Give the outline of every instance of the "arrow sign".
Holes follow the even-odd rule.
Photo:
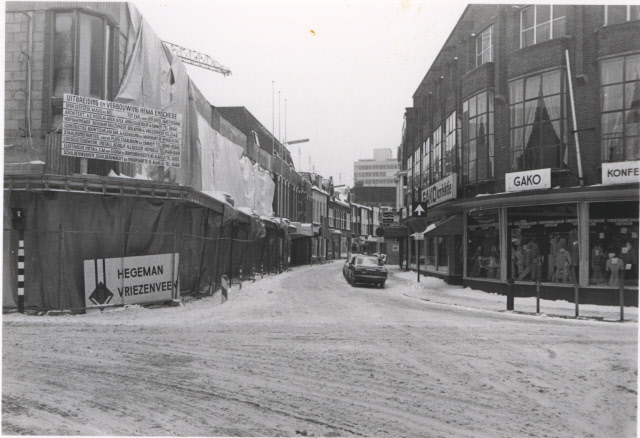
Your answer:
[[[413,216],[424,217],[427,213],[427,209],[426,202],[416,202],[412,203],[412,208]]]

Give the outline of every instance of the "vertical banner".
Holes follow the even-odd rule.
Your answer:
[[[175,291],[179,290],[178,277],[179,253],[144,256],[88,260],[84,260],[85,294],[85,304],[87,308],[91,308],[127,304],[139,304],[166,301],[172,300]],[[171,267],[175,256],[175,268]]]

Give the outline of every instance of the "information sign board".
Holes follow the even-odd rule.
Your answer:
[[[63,108],[62,141],[61,154],[65,156],[174,167],[180,167],[182,134],[182,114],[153,109],[64,93]]]

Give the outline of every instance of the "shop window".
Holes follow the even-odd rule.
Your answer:
[[[467,277],[472,278],[477,278],[500,279],[500,267],[501,259],[500,255],[499,210],[493,209],[494,210],[477,211],[471,212],[467,217]]]
[[[476,37],[476,67],[477,67],[487,62],[492,62],[493,45],[492,36],[492,30],[493,26],[489,26],[486,30],[483,31],[480,35]]]
[[[425,266],[427,270],[436,271],[436,262],[435,241],[435,237],[426,237],[425,240],[426,244],[425,246],[426,250],[425,255]]]
[[[448,176],[458,170],[455,162],[457,141],[457,124],[456,111],[453,111],[447,118],[445,122],[444,158],[443,169],[443,177]]]
[[[589,204],[589,285],[619,286],[621,284],[638,287],[638,250],[639,220],[638,216],[639,202],[604,202]]]
[[[431,150],[432,158],[432,167],[431,171],[432,179],[432,184],[438,181],[443,178],[442,169],[442,139],[441,128],[440,126],[435,130],[433,131],[432,138],[432,152]]]
[[[508,232],[509,239],[508,246],[508,276],[518,281],[538,281],[569,284],[576,284],[579,274],[579,246],[577,216],[577,208],[575,204],[536,206],[509,208],[507,212]]]
[[[617,24],[636,20],[640,20],[640,5],[608,5],[604,6],[605,10],[605,26]]]
[[[527,170],[545,168],[560,168],[567,167],[568,161],[567,134],[565,100],[565,83],[563,70],[555,70],[510,82],[509,89],[511,124],[511,141],[510,160],[512,170]]]
[[[601,118],[601,144],[603,161],[624,161],[640,159],[640,142],[639,138],[640,110],[640,54],[637,54],[604,60],[600,64],[601,96],[600,102]]]
[[[68,93],[108,100],[113,98],[114,31],[114,27],[106,17],[84,10],[58,11],[53,12],[52,64],[53,68],[52,80],[51,117],[51,128],[56,130],[61,126],[62,120],[63,98],[64,93]]]
[[[443,273],[448,273],[448,251],[447,247],[448,243],[448,236],[439,236],[435,238],[437,242],[437,265],[438,263],[437,271]]]
[[[462,181],[465,183],[492,179],[494,175],[494,95],[492,91],[485,91],[464,101],[463,106],[462,122],[463,174]]]
[[[532,5],[522,9],[520,18],[521,42],[520,47],[524,48],[532,45],[541,43],[548,40],[565,36],[566,30],[566,18],[567,6],[551,5]]]

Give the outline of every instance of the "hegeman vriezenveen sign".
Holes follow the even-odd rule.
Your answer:
[[[182,114],[69,94],[64,94],[63,107],[62,138],[61,154],[65,156],[154,165],[169,167],[180,167],[182,134]]]
[[[130,304],[138,304],[168,301],[177,296],[177,291],[179,290],[178,279],[179,253],[116,258],[84,260],[85,298],[86,308]]]
[[[505,184],[507,192],[515,192],[528,190],[545,189],[551,188],[551,171],[549,167],[545,169],[539,169],[528,171],[514,172],[505,174]]]

